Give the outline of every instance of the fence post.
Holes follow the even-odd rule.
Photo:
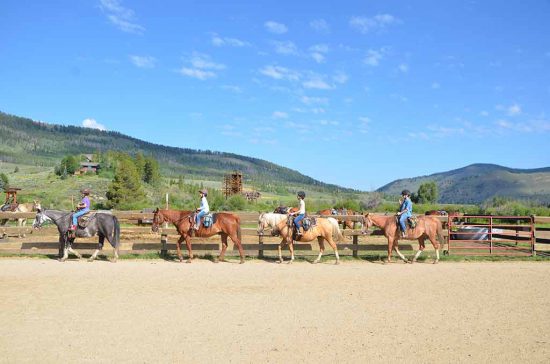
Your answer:
[[[353,235],[352,243],[353,245],[353,250],[352,254],[354,258],[357,258],[358,256],[358,235]]]
[[[531,214],[530,219],[531,241],[531,245],[532,255],[534,258],[536,255],[536,233],[535,216]]]
[[[264,257],[263,242],[263,235],[259,235],[259,250],[258,254],[259,258],[263,258]]]
[[[160,254],[163,258],[167,256],[167,234],[163,234],[165,233],[161,234],[161,249]]]

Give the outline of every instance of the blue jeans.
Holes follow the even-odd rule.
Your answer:
[[[77,221],[78,217],[79,217],[90,211],[90,209],[86,208],[84,208],[74,213],[72,217],[72,223],[73,225],[77,225]]]
[[[200,221],[201,217],[207,214],[207,212],[203,210],[202,210],[196,215],[195,222],[198,227],[200,225]]]
[[[401,231],[406,232],[406,224],[407,218],[411,216],[410,214],[401,214],[399,218],[399,223],[401,227]]]
[[[298,228],[302,225],[300,224],[301,220],[306,216],[303,214],[298,215],[294,220],[294,223],[297,229],[300,229]]]

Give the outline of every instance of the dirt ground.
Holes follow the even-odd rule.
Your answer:
[[[192,265],[159,260],[106,262],[69,261],[63,264],[53,260],[0,258],[0,362],[246,362],[452,362],[547,362],[550,355],[550,264],[533,262],[488,263],[393,264],[347,261],[338,266],[327,263],[313,265],[306,262],[281,265],[265,261],[248,261],[244,265],[196,260]]]

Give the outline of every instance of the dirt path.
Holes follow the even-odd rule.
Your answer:
[[[199,260],[190,265],[161,261],[122,261],[118,263],[73,261],[62,264],[51,260],[25,259],[0,259],[0,362],[320,362],[324,363],[345,362],[547,362],[550,355],[550,263],[453,263],[408,265],[399,263],[388,265],[364,262],[345,262],[341,265],[299,263],[284,265],[255,260],[242,265]]]

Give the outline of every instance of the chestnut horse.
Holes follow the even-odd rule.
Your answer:
[[[234,214],[221,212],[213,214],[213,224],[208,228],[201,224],[198,230],[193,232],[193,235],[197,237],[209,237],[217,234],[221,236],[222,246],[218,261],[225,261],[225,253],[228,246],[228,236],[238,248],[240,256],[240,264],[244,263],[244,254],[241,242],[241,235],[240,218]],[[191,239],[191,230],[194,225],[193,217],[194,211],[168,210],[161,210],[157,208],[154,212],[152,231],[157,232],[161,224],[165,222],[173,223],[177,230],[180,237],[177,242],[177,252],[180,262],[183,262],[181,247],[182,242],[185,240],[189,256],[187,263],[191,263],[193,258]]]
[[[318,215],[326,216],[330,216],[338,220],[339,223],[342,223],[344,230],[345,228],[354,229],[355,227],[355,222],[349,218],[345,218],[346,215],[352,215],[359,214],[352,210],[348,209],[339,208],[337,209],[325,209],[317,212]],[[333,213],[335,210],[336,214]]]
[[[434,264],[438,263],[439,259],[439,240],[443,244],[442,229],[442,225],[439,219],[432,216],[417,216],[418,222],[416,227],[412,229],[408,226],[405,240],[413,240],[418,239],[419,243],[419,249],[411,262],[415,262],[425,248],[425,240],[429,239],[433,246],[436,252],[436,257]],[[401,233],[398,226],[395,216],[381,216],[368,213],[364,215],[364,222],[363,233],[373,225],[381,228],[388,241],[388,262],[391,262],[392,249],[395,249],[400,258],[406,262],[409,262],[398,249],[398,242],[401,237]]]
[[[318,256],[313,263],[315,264],[319,262],[325,250],[324,241],[327,241],[334,251],[336,258],[335,264],[339,264],[340,260],[335,240],[338,242],[343,241],[344,238],[338,226],[337,222],[333,219],[318,218],[316,221],[316,225],[312,226],[300,236],[296,241],[301,242],[308,242],[317,239],[319,244],[320,251]],[[280,233],[282,240],[278,247],[279,257],[279,262],[283,262],[281,248],[283,244],[288,244],[291,255],[290,263],[294,262],[294,241],[292,236],[293,232],[292,216],[277,223],[277,229]]]

